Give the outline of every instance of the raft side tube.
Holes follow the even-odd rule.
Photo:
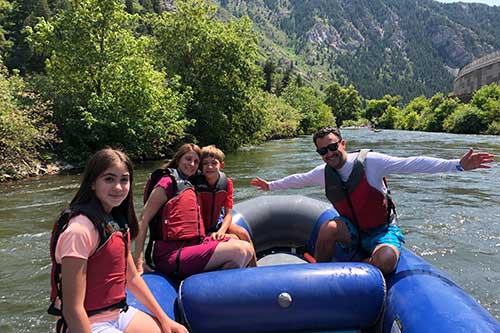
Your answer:
[[[157,301],[166,314],[171,318],[176,318],[175,305],[178,294],[179,282],[173,279],[167,277],[159,273],[144,273],[142,276]],[[127,304],[152,315],[152,313],[137,300],[132,293],[127,290]]]
[[[387,278],[388,287],[386,312],[384,316],[384,333],[400,332],[409,333],[439,333],[443,332],[464,333],[500,333],[500,323],[476,301],[446,275],[407,249],[403,248],[397,270]]]
[[[277,333],[346,330],[354,330],[372,327],[381,315],[385,300],[385,281],[380,271],[369,264],[320,263],[312,265],[284,265],[210,272],[194,275],[186,279],[181,283],[179,295],[179,306],[191,333],[213,333],[217,332],[248,333],[270,332]]]
[[[288,247],[296,248],[304,246],[311,243],[311,239],[316,238],[313,234],[319,232],[319,227],[318,223],[322,215],[321,223],[327,222],[324,218],[325,211],[329,212],[330,219],[339,215],[336,211],[331,208],[331,204],[325,202],[299,195],[272,195],[268,196],[262,196],[237,203],[234,207],[233,212],[233,223],[245,228],[250,234],[257,253],[265,251],[273,248]]]
[[[338,212],[334,209],[330,203],[298,195],[270,195],[251,199],[235,204],[233,211],[233,222],[247,230],[253,241],[259,259],[270,250],[277,249],[277,253],[284,248],[301,248],[314,256],[315,250],[315,245],[321,226],[339,216]],[[355,246],[346,249],[337,243],[334,257],[331,261],[349,262],[354,260],[359,262],[368,255]]]

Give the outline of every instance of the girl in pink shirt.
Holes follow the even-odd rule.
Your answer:
[[[99,151],[88,161],[79,190],[54,226],[51,243],[52,273],[52,289],[50,313],[61,317],[57,325],[57,331],[86,332],[127,332],[153,332],[184,333],[188,330],[167,316],[156,301],[142,278],[136,270],[129,248],[130,240],[137,236],[138,228],[133,202],[131,186],[133,179],[133,169],[131,161],[123,152],[108,148]],[[126,305],[125,285],[140,302],[153,313],[154,317],[141,311]]]

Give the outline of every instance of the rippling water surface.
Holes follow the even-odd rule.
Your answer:
[[[500,163],[496,162],[492,169],[450,174],[429,175],[391,176],[389,182],[397,206],[400,223],[407,238],[406,246],[445,272],[500,320]],[[0,332],[50,332],[53,327],[53,318],[45,313],[48,304],[50,263],[48,249],[51,227],[58,213],[73,196],[79,184],[79,175],[44,177],[0,185]],[[246,147],[226,157],[226,172],[235,182],[235,202],[262,194],[248,184],[256,174],[270,181],[292,173],[307,171],[322,162],[315,152],[311,137],[307,136],[293,139],[273,141],[257,146]],[[396,156],[425,155],[446,158],[458,158],[470,147],[493,153],[500,159],[500,136],[459,135],[400,131],[385,131],[374,133],[364,129],[342,131],[349,149],[369,148]],[[141,195],[148,174],[162,163],[148,163],[136,165],[136,183],[134,188],[137,212],[141,210]],[[306,189],[275,192],[281,194],[301,194],[324,200],[323,189],[311,187]]]

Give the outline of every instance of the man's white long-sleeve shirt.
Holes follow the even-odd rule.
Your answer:
[[[401,158],[375,152],[368,152],[365,160],[367,181],[373,187],[385,195],[387,191],[383,181],[383,177],[394,174],[433,173],[455,172],[461,170],[458,159],[449,160],[422,156]],[[316,185],[325,188],[325,180],[324,169],[326,164],[322,164],[305,173],[299,173],[288,176],[278,180],[269,182],[269,189],[272,190],[299,188]],[[359,153],[360,152],[348,153],[348,159],[341,169],[337,170],[342,180],[347,182]]]

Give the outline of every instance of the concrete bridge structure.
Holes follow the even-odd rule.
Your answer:
[[[453,94],[462,99],[468,100],[476,90],[480,89],[482,86],[490,84],[494,82],[500,85],[500,51],[495,52],[487,55],[473,61],[462,68],[455,79],[454,84]]]

